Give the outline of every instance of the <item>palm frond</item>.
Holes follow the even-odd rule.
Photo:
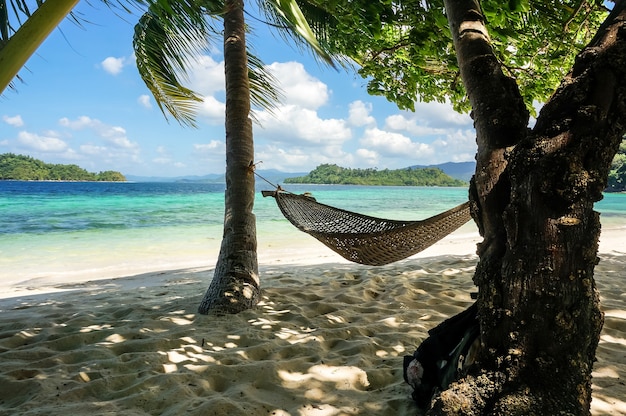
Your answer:
[[[133,43],[138,71],[167,119],[167,112],[182,125],[195,126],[195,117],[198,104],[202,99],[194,92],[183,85],[182,81],[187,81],[187,71],[191,63],[207,49],[209,40],[219,32],[209,24],[204,11],[209,8],[199,8],[197,2],[157,0],[140,19],[135,28]],[[217,3],[211,3],[210,7],[218,8]]]
[[[277,105],[283,97],[282,91],[277,87],[278,81],[273,75],[266,70],[263,62],[249,51],[248,54],[248,69],[250,88],[250,93],[251,103],[255,106],[267,110],[271,113],[275,110]],[[251,118],[255,118],[253,113]]]
[[[11,6],[18,22],[17,27],[13,27],[8,12],[6,1],[2,1],[1,5],[0,20],[0,32],[3,36],[0,40],[0,82],[0,93],[8,87],[14,89],[12,81],[26,62],[44,40],[72,10],[79,0],[59,0],[42,2],[38,0],[33,14],[24,0],[11,0]],[[19,15],[27,16],[23,23]]]
[[[195,3],[184,1],[154,0],[149,9],[140,19],[139,23],[135,26],[135,33],[133,42],[139,73],[154,97],[157,104],[166,118],[170,115],[182,125],[196,127],[196,115],[198,106],[202,99],[199,94],[184,85],[191,63],[207,50],[207,40],[221,38],[221,31],[211,25],[211,20],[220,17],[223,11],[223,2],[205,2]],[[251,103],[255,106],[272,112],[281,98],[281,93],[276,86],[278,81],[266,70],[262,61],[252,53],[248,53],[248,70],[250,85]]]
[[[260,9],[264,11],[268,19],[273,20],[276,24],[276,28],[283,28],[286,30],[281,32],[282,36],[291,36],[294,40],[303,42],[307,45],[321,58],[328,64],[334,67],[334,60],[330,53],[324,48],[321,45],[299,6],[295,0],[268,0],[259,2]]]

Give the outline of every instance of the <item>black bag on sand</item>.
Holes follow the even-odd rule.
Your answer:
[[[477,318],[477,305],[475,303],[464,311],[446,320],[428,332],[429,337],[421,343],[413,355],[404,357],[403,374],[405,382],[413,388],[412,397],[420,408],[428,408],[435,393],[446,389],[449,384],[460,376],[468,366],[472,364],[479,346],[479,324]]]

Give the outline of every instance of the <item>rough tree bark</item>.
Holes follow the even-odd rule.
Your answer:
[[[478,1],[468,0],[444,0],[462,77],[472,105],[478,145],[476,173],[470,189],[474,218],[484,239],[478,248],[479,260],[474,280],[479,289],[478,299],[482,352],[478,365],[436,398],[429,414],[504,415],[589,414],[591,398],[591,373],[603,320],[593,276],[600,230],[599,214],[593,210],[593,204],[602,198],[611,161],[626,130],[626,13],[623,1],[615,4],[614,10],[589,46],[580,53],[572,70],[542,110],[533,129],[527,129],[528,116],[515,82],[504,75],[491,47]]]
[[[260,291],[257,254],[256,221],[253,211],[255,183],[252,167],[254,156],[252,125],[249,117],[250,109],[250,100],[245,35],[245,25],[242,0],[228,0],[225,5],[226,11],[224,18],[224,51],[226,94],[226,182],[224,232],[219,255],[212,280],[198,309],[199,313],[236,313],[252,307],[258,303]]]

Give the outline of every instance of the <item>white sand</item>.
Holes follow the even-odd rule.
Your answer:
[[[212,266],[170,271],[158,271],[116,279],[40,279],[35,282],[16,282],[1,288],[5,298],[0,300],[0,415],[413,415],[419,413],[410,398],[410,389],[402,380],[402,355],[411,354],[425,337],[427,330],[470,305],[477,235],[456,233],[412,259],[383,267],[368,267],[348,263],[306,236],[297,244],[260,243],[259,256],[264,297],[258,308],[234,316],[209,317],[196,314],[196,308],[212,276]],[[626,415],[626,291],[622,279],[626,272],[625,236],[618,229],[604,232],[601,244],[602,260],[595,270],[606,317],[594,373],[593,415]]]

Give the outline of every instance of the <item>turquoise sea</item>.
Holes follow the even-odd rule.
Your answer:
[[[109,183],[0,181],[0,275],[2,280],[36,285],[37,279],[73,276],[84,278],[89,276],[110,277],[131,274],[135,272],[206,266],[211,266],[219,251],[224,213],[224,185],[196,183]],[[292,185],[286,188],[294,193],[311,192],[319,202],[370,215],[392,219],[423,219],[459,204],[467,199],[467,188],[334,186],[324,185]],[[272,188],[259,183],[255,207],[260,252],[265,247],[276,247],[311,238],[295,229],[281,214],[272,198],[263,198],[259,190]],[[626,194],[607,194],[596,207],[601,213],[604,227],[626,229]],[[475,226],[469,223],[464,229],[475,233]]]

